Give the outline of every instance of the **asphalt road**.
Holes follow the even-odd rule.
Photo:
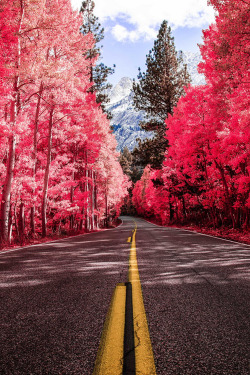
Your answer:
[[[123,225],[113,230],[99,232],[42,245],[17,250],[0,254],[0,375],[75,374],[90,375],[92,372],[103,325],[114,288],[117,283],[126,281],[127,275],[130,244],[126,242],[134,227],[133,218],[123,217]],[[138,227],[136,238],[137,255],[145,305],[158,375],[165,374],[190,374],[194,375],[215,374],[235,375],[250,374],[250,246],[230,242],[182,230],[169,228],[161,228],[140,219],[136,219]]]

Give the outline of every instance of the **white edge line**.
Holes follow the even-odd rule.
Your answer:
[[[231,243],[238,244],[250,247],[250,245],[243,242],[240,242],[227,239],[223,238],[224,237],[215,236],[203,233],[198,232],[195,230],[190,230],[182,228],[174,227],[168,227],[161,225],[153,223],[143,218],[140,218],[143,220],[149,223],[158,227],[169,229],[172,229],[186,231],[191,233],[195,233],[201,235],[216,239],[218,239],[222,241],[226,241]]]
[[[0,256],[3,254],[13,252],[17,250],[21,250],[40,246],[45,245],[52,243],[58,242],[65,241],[71,238],[75,238],[79,236],[83,236],[91,234],[100,233],[104,231],[116,230],[116,229],[122,225],[123,225],[123,220],[121,219],[120,218],[121,222],[117,227],[113,228],[102,229],[97,231],[90,232],[77,235],[64,238],[56,240],[44,242],[42,243],[31,245],[26,246],[22,247],[18,247],[13,249],[9,249],[1,251],[0,252]]]

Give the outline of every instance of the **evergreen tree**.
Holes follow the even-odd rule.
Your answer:
[[[133,82],[134,100],[134,105],[136,109],[145,111],[146,115],[146,120],[140,124],[141,128],[145,130],[154,132],[154,138],[145,140],[143,142],[139,141],[139,145],[133,152],[136,164],[145,166],[150,163],[153,168],[157,169],[161,168],[166,148],[169,144],[166,138],[166,128],[165,121],[169,114],[173,114],[173,109],[176,105],[179,99],[184,93],[184,87],[191,81],[186,66],[183,62],[182,53],[177,54],[174,43],[174,39],[171,35],[171,29],[165,19],[162,23],[152,49],[146,57],[146,73],[140,71],[140,67],[138,77],[140,83]]]
[[[127,147],[124,147],[124,148],[120,155],[119,160],[121,166],[124,174],[126,174],[133,183],[137,182],[141,177],[143,172],[142,168],[138,167],[140,166],[135,165],[134,158],[132,154]]]
[[[120,164],[124,173],[130,177],[131,177],[132,171],[131,167],[132,165],[132,156],[128,148],[126,147],[124,147],[123,152],[121,152],[119,159]]]
[[[127,175],[132,183],[129,189],[128,190],[128,194],[124,201],[121,212],[124,215],[135,215],[136,211],[134,206],[132,202],[132,198],[134,185],[141,177],[143,172],[140,167],[136,166],[133,159],[134,159],[131,153],[127,147],[124,147],[123,151],[121,151],[119,159],[119,161],[123,171],[123,173]]]
[[[96,102],[101,104],[101,106],[104,112],[108,112],[105,109],[105,103],[109,102],[108,96],[105,91],[113,86],[106,81],[109,75],[114,73],[115,65],[111,68],[100,62],[101,57],[101,50],[102,46],[97,46],[104,38],[104,28],[102,28],[97,17],[94,14],[95,3],[91,0],[87,0],[83,2],[80,11],[83,17],[83,23],[80,31],[84,34],[92,33],[94,37],[95,41],[94,47],[87,52],[87,56],[90,60],[98,56],[98,62],[95,66],[91,66],[90,76],[90,80],[93,84],[90,91],[96,93]],[[110,113],[108,113],[108,117],[111,117]]]

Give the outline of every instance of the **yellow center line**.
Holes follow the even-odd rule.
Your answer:
[[[94,368],[93,375],[121,375],[123,372],[123,352],[125,321],[126,297],[126,285],[121,283],[116,286],[113,294],[110,306],[104,325]],[[129,267],[128,280],[132,285],[133,318],[134,322],[134,338],[136,375],[156,375],[156,371],[146,315],[144,306],[136,253],[136,240],[137,224],[135,221],[135,228],[132,237],[129,237],[128,242],[131,242],[131,247],[129,261]]]
[[[125,317],[126,292],[126,288],[125,284],[121,283],[116,286],[113,294],[110,306],[104,325],[100,342],[99,348],[96,359],[94,368],[93,375],[121,375],[123,370],[123,343],[124,339]]]
[[[129,270],[128,281],[132,283],[133,314],[134,322],[135,355],[136,375],[142,374],[145,375],[156,375],[156,372],[153,354],[146,315],[144,305],[137,260],[136,251],[136,240],[135,240],[137,229],[137,224],[135,221],[135,228],[133,232],[132,241],[129,260]]]

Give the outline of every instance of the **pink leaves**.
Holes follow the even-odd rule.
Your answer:
[[[87,59],[83,55],[95,43],[91,34],[84,36],[79,32],[82,20],[80,16],[72,10],[70,0],[63,0],[42,2],[38,0],[22,2],[25,12],[17,0],[10,3],[4,0],[1,5],[3,10],[0,14],[0,84],[1,88],[0,109],[1,148],[0,157],[0,174],[1,186],[5,183],[7,174],[11,176],[8,181],[8,197],[11,208],[2,208],[1,212],[5,215],[5,227],[8,231],[8,220],[19,210],[21,202],[26,219],[25,235],[33,231],[32,227],[38,226],[37,231],[41,232],[41,206],[45,207],[43,221],[45,227],[47,219],[52,224],[51,229],[60,231],[63,226],[74,230],[93,229],[97,227],[108,211],[119,210],[123,198],[127,193],[127,179],[123,174],[117,159],[116,143],[106,116],[95,102],[95,95],[88,92],[90,85],[89,77],[90,65],[95,62]],[[11,154],[8,148],[8,139],[14,136],[16,143],[15,152],[12,156],[13,166],[11,172],[6,170]],[[14,229],[14,235],[19,235]]]
[[[218,12],[216,23],[203,32],[204,38],[204,44],[200,46],[203,59],[199,68],[206,75],[207,85],[198,87],[189,87],[186,91],[186,95],[180,99],[173,115],[166,120],[167,130],[170,147],[166,151],[163,169],[161,177],[162,183],[157,185],[153,171],[145,171],[141,179],[136,185],[134,191],[134,202],[139,212],[144,215],[152,214],[165,223],[168,217],[168,222],[182,222],[209,223],[214,226],[225,225],[230,225],[234,227],[250,226],[250,194],[250,108],[249,21],[249,5],[247,1],[219,0],[210,0],[212,4]],[[154,202],[150,207],[147,202]]]

